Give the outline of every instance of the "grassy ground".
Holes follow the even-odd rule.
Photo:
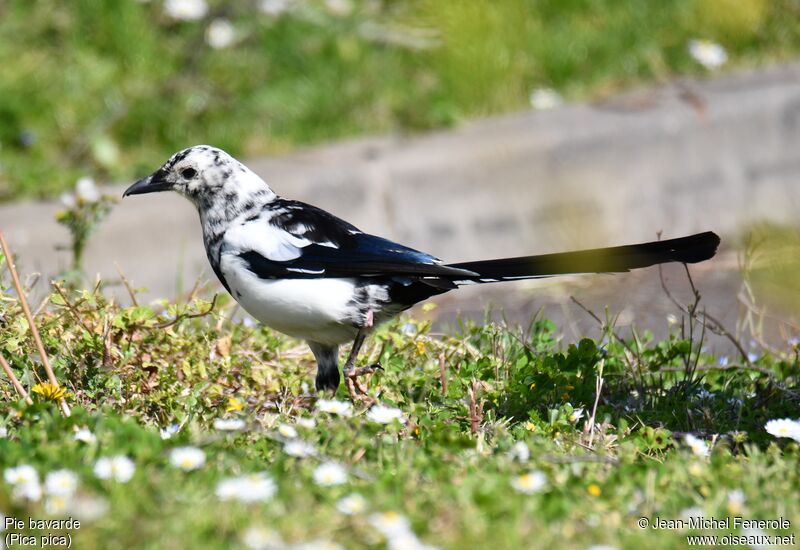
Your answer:
[[[247,318],[232,322],[230,305],[220,298],[210,314],[208,301],[122,308],[93,291],[72,292],[62,289],[36,317],[58,377],[66,386],[73,415],[66,420],[41,386],[31,407],[18,402],[6,377],[2,378],[4,438],[0,438],[0,465],[7,479],[0,486],[0,512],[18,520],[70,517],[83,521],[78,529],[32,531],[71,535],[74,548],[279,548],[282,544],[390,548],[423,548],[423,543],[444,548],[586,548],[604,543],[616,547],[683,548],[689,534],[791,535],[800,521],[800,446],[789,439],[776,439],[763,428],[768,419],[798,416],[798,351],[790,344],[774,353],[748,348],[749,357],[715,357],[703,351],[700,324],[686,317],[667,341],[654,342],[648,336],[622,343],[609,331],[601,341],[584,340],[577,346],[561,347],[556,326],[541,319],[522,330],[493,324],[465,326],[459,335],[430,335],[425,324],[406,318],[379,329],[367,347],[365,361],[380,360],[386,368],[370,381],[370,390],[386,406],[399,409],[402,420],[383,424],[357,406],[350,417],[321,410],[330,407],[307,393],[314,376],[311,356],[302,345],[257,327]],[[44,374],[29,350],[27,328],[13,293],[0,291],[0,350],[28,389]],[[787,519],[789,529],[641,529],[637,522],[692,518]],[[13,467],[32,465],[41,479],[63,468],[77,475],[77,490],[57,485],[55,476],[41,499],[13,477]],[[171,464],[171,451],[184,445],[201,449],[206,459],[197,469],[186,471],[197,459],[190,456]],[[116,456],[128,457],[109,471],[97,460]],[[241,421],[236,430],[225,430],[219,419]],[[224,480],[261,472],[263,476],[232,483]],[[175,424],[181,428],[167,439],[160,431]],[[5,532],[31,532],[8,524]]]
[[[628,2],[608,0],[406,0],[266,0],[273,9],[288,6],[279,16],[260,11],[261,1],[226,2],[209,0],[207,14],[192,22],[167,16],[164,1],[84,0],[58,3],[11,0],[0,4],[0,62],[3,68],[0,93],[0,199],[51,195],[72,185],[79,176],[92,175],[101,179],[124,179],[146,172],[175,150],[204,141],[247,156],[284,151],[298,145],[365,133],[414,130],[451,125],[465,118],[528,108],[531,91],[550,86],[570,100],[603,96],[632,85],[707,72],[687,53],[689,39],[711,39],[726,47],[730,61],[723,69],[794,59],[800,49],[797,3],[791,0],[666,0],[659,2]],[[206,37],[211,22],[222,18],[234,26],[234,41],[222,48],[211,48]]]

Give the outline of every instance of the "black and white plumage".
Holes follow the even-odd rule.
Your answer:
[[[676,239],[609,248],[564,253],[451,264],[443,264],[438,258],[363,231],[317,207],[277,196],[261,178],[222,150],[201,144],[176,153],[159,170],[128,187],[123,196],[170,190],[176,191],[194,203],[199,212],[207,256],[221,283],[254,318],[278,331],[307,341],[318,363],[316,389],[335,389],[339,386],[338,349],[341,344],[352,341],[353,347],[343,369],[352,396],[363,390],[356,381],[355,360],[365,336],[373,326],[430,297],[469,284],[515,280],[575,273],[621,272],[671,261],[694,263],[713,257],[720,240],[712,231]]]

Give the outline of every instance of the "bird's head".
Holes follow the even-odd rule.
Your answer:
[[[177,152],[154,173],[137,181],[124,191],[123,198],[132,195],[164,191],[175,191],[187,198],[200,208],[222,201],[230,202],[240,199],[248,198],[256,194],[268,200],[275,196],[267,184],[258,176],[223,150],[206,145],[198,145]]]

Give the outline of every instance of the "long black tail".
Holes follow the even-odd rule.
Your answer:
[[[714,232],[705,232],[689,236],[667,240],[632,245],[532,256],[449,264],[450,267],[471,271],[480,275],[473,277],[458,278],[453,281],[457,284],[464,284],[547,277],[564,274],[624,272],[634,269],[670,262],[695,263],[706,260],[714,256],[721,239]]]

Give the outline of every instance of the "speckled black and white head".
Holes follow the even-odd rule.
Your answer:
[[[275,198],[275,194],[262,179],[237,160],[221,149],[205,145],[197,145],[175,153],[171,158],[152,174],[136,182],[124,192],[123,197],[139,194],[163,191],[174,191],[184,196],[196,205],[202,211],[211,208],[219,208],[226,204],[228,210],[238,210],[238,206],[257,199],[261,204]]]

